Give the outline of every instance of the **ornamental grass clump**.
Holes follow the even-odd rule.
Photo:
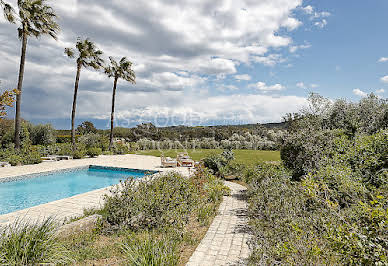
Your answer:
[[[70,264],[73,262],[67,250],[59,243],[55,237],[55,231],[56,227],[52,219],[48,219],[41,223],[37,222],[33,224],[20,220],[11,225],[0,230],[0,265],[27,265],[50,264]]]
[[[120,247],[125,260],[130,265],[157,265],[170,266],[177,265],[179,260],[178,241],[175,240],[167,235],[162,235],[155,233],[145,232],[141,234],[129,233],[126,238],[123,242]]]

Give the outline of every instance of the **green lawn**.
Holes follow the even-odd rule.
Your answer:
[[[258,162],[267,161],[280,161],[280,151],[266,151],[244,150],[233,150],[237,162],[246,164],[247,165],[253,165]],[[150,150],[146,151],[139,151],[135,154],[142,155],[147,155],[160,157],[162,152],[163,152],[166,157],[170,157],[175,158],[179,152],[183,152],[183,150],[161,150],[163,151],[155,150]],[[186,150],[189,154],[194,160],[198,161],[206,157],[211,154],[216,153],[220,153],[223,151],[221,150],[195,149],[197,150]]]

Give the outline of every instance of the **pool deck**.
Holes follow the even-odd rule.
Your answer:
[[[118,155],[114,156],[100,156],[97,158],[90,158],[79,160],[73,160],[54,162],[46,162],[39,164],[4,168],[0,168],[0,179],[10,178],[24,175],[35,174],[59,170],[63,170],[67,169],[92,165],[112,167],[127,168],[143,170],[151,170],[164,172],[167,171],[177,171],[187,176],[190,174],[189,169],[185,168],[161,168],[161,160],[159,157],[135,155]],[[82,216],[85,209],[97,208],[101,206],[103,202],[103,196],[109,192],[109,187],[97,190],[41,205],[0,216],[0,226],[4,226],[10,224],[19,219],[26,221],[40,221],[51,216],[60,223],[72,218]]]

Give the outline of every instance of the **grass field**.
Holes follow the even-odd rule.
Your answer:
[[[233,150],[235,156],[236,162],[241,163],[248,165],[253,165],[259,162],[268,161],[280,161],[280,151],[267,151],[245,150]],[[166,157],[176,158],[177,154],[185,151],[181,150],[150,150],[146,151],[139,151],[135,154],[142,155],[147,155],[160,157],[163,152]],[[212,154],[217,153],[221,153],[223,150],[199,149],[194,150],[186,150],[189,154],[194,160],[198,161]]]

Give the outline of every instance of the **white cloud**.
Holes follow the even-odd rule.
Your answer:
[[[362,97],[367,97],[368,95],[367,93],[359,89],[354,89],[353,92],[355,95]]]
[[[234,76],[236,80],[240,81],[242,80],[246,81],[250,81],[251,80],[251,76],[247,74],[242,74],[240,75],[236,75]]]
[[[387,62],[388,61],[388,57],[382,57],[377,61],[380,62]]]
[[[118,92],[119,96],[118,101],[131,100],[118,105],[117,112],[125,113],[129,110],[126,117],[130,117],[132,112],[138,110],[152,110],[152,104],[156,108],[183,109],[188,99],[187,95],[196,95],[193,101],[206,102],[208,91],[214,90],[210,81],[230,75],[239,80],[249,80],[247,76],[238,72],[239,66],[259,63],[270,67],[286,61],[281,54],[293,43],[292,35],[284,30],[291,31],[301,27],[302,21],[294,12],[303,4],[302,0],[241,1],[219,0],[190,0],[110,1],[100,0],[88,1],[66,0],[57,0],[49,2],[58,14],[62,31],[57,42],[44,37],[38,40],[30,38],[27,53],[26,70],[23,99],[32,99],[23,101],[23,116],[29,119],[42,117],[56,119],[68,119],[71,105],[75,71],[75,62],[63,57],[63,48],[74,45],[77,36],[88,37],[101,49],[105,52],[105,57],[112,56],[119,58],[126,56],[133,62],[137,77],[137,85],[132,85],[121,81]],[[81,75],[79,105],[77,111],[81,118],[86,116],[101,117],[109,113],[110,97],[112,82],[102,74],[83,70]],[[17,65],[19,61],[19,42],[15,25],[9,25],[0,15],[0,77],[3,81],[3,86],[15,87],[17,79]],[[270,86],[265,84],[256,88],[263,91],[278,91],[284,89],[283,85],[277,84]],[[212,109],[212,105],[202,104],[200,112],[207,112]],[[227,98],[226,102],[230,105],[233,98]],[[281,101],[296,99],[290,96]],[[302,45],[292,49],[306,49]],[[12,4],[16,5],[16,0],[9,0]],[[226,87],[228,91],[237,88]],[[216,96],[212,101],[207,104],[216,102]]]
[[[266,83],[262,82],[258,82],[254,84],[250,84],[249,87],[250,88],[258,90],[265,92],[277,91],[281,91],[285,89],[285,87],[284,86],[280,84],[268,85]]]
[[[304,13],[308,15],[309,15],[311,21],[314,21],[314,25],[320,28],[324,28],[328,23],[328,21],[324,18],[331,16],[331,13],[326,11],[320,12],[315,11],[314,7],[313,7],[310,5],[309,5],[302,8],[301,8]]]
[[[381,94],[385,93],[385,90],[383,89],[378,89],[380,90],[376,90],[376,94]]]
[[[310,5],[306,6],[301,9],[307,14],[313,14],[314,8]]]
[[[296,84],[297,87],[302,89],[306,89],[308,87],[302,82],[300,82]]]
[[[380,79],[383,83],[388,83],[388,75],[383,77]]]
[[[285,59],[279,54],[272,54],[268,56],[254,56],[253,59],[254,62],[260,63],[264,65],[273,67],[274,66],[280,63],[286,62],[285,61]]]
[[[212,96],[200,97],[196,94],[188,94],[189,101],[181,101],[180,95],[164,94],[162,95],[165,101],[161,102],[159,93],[150,93],[146,94],[138,93],[135,95],[125,95],[118,100],[118,109],[123,110],[118,113],[119,120],[124,121],[135,121],[137,123],[144,121],[151,122],[159,126],[171,124],[201,125],[214,123],[231,124],[247,123],[268,122],[280,121],[284,114],[297,111],[301,108],[307,106],[307,101],[304,97],[290,96],[277,96],[250,94],[241,94],[235,93],[231,95]],[[142,106],[138,103],[146,102],[150,104],[146,107]],[[104,99],[96,100],[96,102],[104,101]],[[107,115],[105,119],[110,118]],[[164,121],[162,125],[160,121]]]
[[[323,28],[329,23],[326,21],[328,20],[324,19],[323,20],[315,22],[314,25],[322,29]]]
[[[303,82],[299,82],[295,85],[299,88],[304,89],[310,88],[314,89],[319,87],[319,85],[317,84],[312,84],[308,85]]]
[[[298,45],[292,46],[289,47],[289,51],[292,53],[294,53],[299,50],[304,49],[306,49],[311,48],[311,44],[306,44],[302,45]]]

